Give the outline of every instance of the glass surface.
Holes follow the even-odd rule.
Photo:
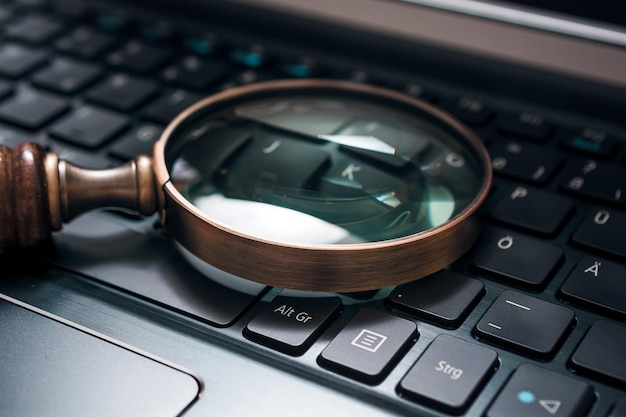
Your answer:
[[[213,221],[236,231],[258,238],[290,244],[345,244],[382,241],[412,235],[445,223],[468,206],[481,189],[483,171],[474,152],[457,132],[437,126],[434,116],[408,105],[348,91],[305,92],[275,94],[210,110],[174,134],[168,162],[173,184],[188,200]]]

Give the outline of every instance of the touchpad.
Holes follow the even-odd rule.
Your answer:
[[[75,416],[159,416],[170,417],[179,415],[199,396],[200,382],[189,374],[111,341],[102,339],[67,323],[63,323],[22,306],[0,294],[0,344],[2,351],[0,358],[0,375],[3,383],[0,392],[0,416],[44,416],[57,415],[66,417]]]

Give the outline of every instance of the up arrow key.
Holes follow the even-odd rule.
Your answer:
[[[539,404],[547,411],[552,415],[555,415],[558,411],[561,406],[561,401],[555,400],[538,400]]]

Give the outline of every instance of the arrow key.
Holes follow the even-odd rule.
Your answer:
[[[591,386],[587,383],[528,364],[523,364],[515,372],[504,387],[487,413],[487,417],[525,417],[529,416],[540,417],[579,417],[586,416],[588,411],[594,400],[594,392]]]

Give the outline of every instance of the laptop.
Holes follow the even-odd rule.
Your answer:
[[[95,169],[111,168],[151,150],[169,122],[188,106],[209,95],[268,80],[310,78],[335,79],[382,87],[437,106],[476,133],[488,149],[495,177],[485,207],[487,216],[479,240],[458,260],[431,276],[406,284],[350,293],[300,293],[242,280],[184,253],[155,219],[103,209],[80,216],[36,250],[0,252],[0,415],[5,416],[288,416],[473,416],[618,417],[626,415],[626,239],[626,14],[620,2],[396,0],[327,0],[155,1],[5,0],[0,5],[0,143],[10,147],[31,140],[77,165]]]

